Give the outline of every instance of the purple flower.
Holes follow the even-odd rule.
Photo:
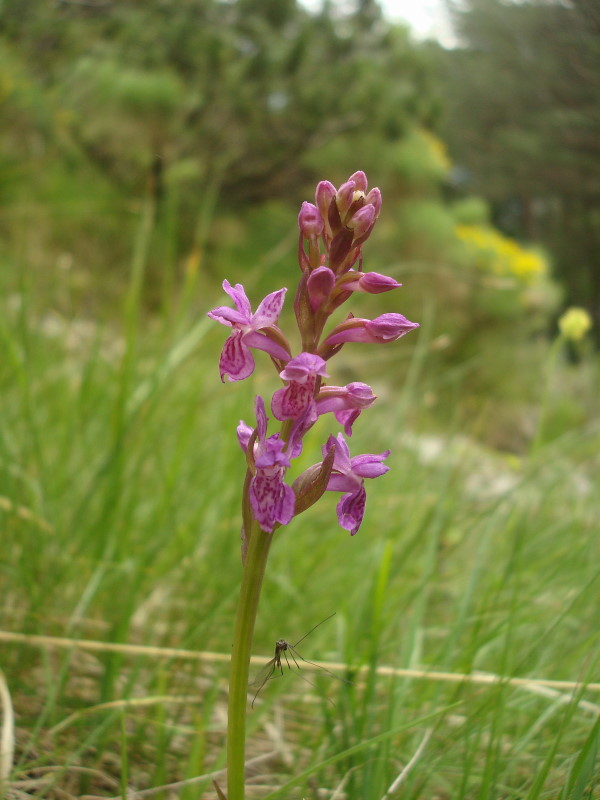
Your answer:
[[[352,426],[363,409],[370,407],[375,402],[376,397],[373,393],[371,387],[364,383],[358,382],[352,382],[344,387],[330,386],[325,386],[321,388],[316,401],[317,415],[333,412],[337,421],[344,426],[344,431],[347,436],[352,436]]]
[[[402,285],[392,278],[376,272],[370,272],[364,273],[350,270],[340,282],[342,288],[346,291],[357,291],[367,293],[376,294],[386,292],[398,288]]]
[[[233,288],[226,279],[223,283],[223,288],[235,303],[236,309],[225,306],[218,307],[208,313],[209,317],[233,329],[225,343],[221,354],[219,367],[222,381],[227,377],[230,381],[242,380],[254,372],[255,363],[249,348],[263,350],[276,359],[287,362],[290,356],[283,346],[259,331],[264,329],[268,330],[280,340],[285,341],[276,326],[277,321],[282,308],[287,289],[283,288],[266,296],[260,304],[256,312],[252,314],[250,303],[241,284],[237,284]]]
[[[295,493],[283,480],[286,470],[290,465],[287,455],[283,452],[287,443],[277,434],[267,437],[267,419],[263,398],[257,395],[255,403],[255,411],[257,422],[257,438],[254,446],[253,457],[256,470],[249,487],[249,500],[252,511],[262,530],[271,533],[277,523],[284,525],[288,524],[294,515],[295,503]],[[246,440],[247,426],[242,421],[238,427],[238,438],[244,450],[248,447],[249,436]]]
[[[382,463],[390,454],[389,450],[379,454],[365,454],[351,458],[347,444],[342,433],[335,438],[331,435],[323,448],[323,457],[335,446],[335,452],[332,472],[327,487],[327,491],[338,491],[344,493],[337,506],[337,512],[339,524],[353,535],[357,533],[363,519],[366,501],[366,493],[364,487],[364,479],[378,477],[389,471],[389,467]]]
[[[289,382],[287,386],[275,392],[273,396],[271,408],[274,415],[278,420],[296,419],[303,415],[306,411],[314,405],[314,392],[317,376],[328,377],[326,370],[326,363],[319,355],[304,352],[289,361],[285,368],[280,374],[281,379]],[[309,415],[316,419],[316,411]]]
[[[372,320],[357,318],[351,318],[339,324],[326,339],[322,346],[323,351],[330,346],[351,342],[384,343],[395,341],[414,329],[419,327],[418,323],[411,322],[402,315],[397,313],[386,313]]]
[[[323,232],[324,224],[319,209],[314,204],[307,202],[303,202],[299,215],[298,220],[299,227],[304,237],[309,238],[318,236]]]

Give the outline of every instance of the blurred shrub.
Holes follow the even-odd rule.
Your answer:
[[[522,247],[515,241],[503,235],[493,228],[474,225],[461,224],[456,227],[456,235],[468,248],[470,257],[477,268],[497,276],[515,278],[519,284],[530,285],[546,277],[549,271],[548,261],[538,252]]]

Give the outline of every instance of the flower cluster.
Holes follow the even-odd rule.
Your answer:
[[[324,335],[329,317],[355,292],[378,294],[401,286],[392,277],[362,270],[362,246],[373,230],[381,209],[381,193],[377,187],[367,191],[367,177],[359,170],[337,189],[327,180],[317,184],[315,203],[303,202],[298,221],[300,231],[298,254],[301,275],[295,298],[294,309],[302,344],[300,353],[294,356],[289,341],[277,325],[287,289],[268,294],[253,313],[243,286],[224,281],[223,287],[236,307],[222,306],[210,311],[208,316],[232,329],[221,352],[220,365],[221,380],[238,381],[251,375],[255,367],[252,349],[268,353],[284,385],[275,392],[270,403],[272,415],[283,424],[278,432],[267,436],[268,419],[263,398],[258,396],[255,402],[255,427],[239,422],[238,439],[249,465],[244,490],[242,539],[245,546],[254,520],[269,534],[312,505],[327,491],[343,493],[336,509],[340,526],[354,535],[362,523],[366,499],[364,480],[385,474],[389,468],[383,463],[390,452],[351,457],[346,439],[359,415],[377,400],[368,384],[356,381],[343,386],[328,385],[328,361],[347,343],[390,343],[419,326],[398,313],[386,313],[372,320],[349,315]],[[284,479],[293,459],[301,453],[303,437],[321,415],[332,413],[345,432],[329,438],[323,447],[323,460],[304,471],[291,486]]]

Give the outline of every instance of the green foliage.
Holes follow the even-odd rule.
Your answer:
[[[435,321],[425,319],[414,357],[356,345],[341,368],[360,370],[361,358],[379,368],[377,414],[363,416],[352,440],[355,453],[392,447],[392,471],[370,487],[364,529],[353,539],[336,527],[335,498],[329,496],[276,535],[257,628],[258,652],[269,655],[276,637],[296,638],[333,610],[338,612],[330,629],[321,628],[301,646],[304,657],[346,662],[351,686],[303,667],[302,676],[290,674],[268,684],[249,719],[252,755],[268,755],[262,726],[280,725],[290,760],[266,759],[256,765],[271,796],[308,796],[315,786],[333,790],[343,781],[349,796],[378,800],[421,747],[401,789],[409,800],[441,794],[472,800],[512,793],[534,798],[567,790],[582,798],[593,781],[596,693],[504,685],[482,685],[379,674],[381,666],[587,681],[597,674],[596,594],[598,554],[593,529],[598,513],[597,471],[598,429],[584,407],[594,396],[595,362],[588,360],[589,384],[575,367],[559,361],[548,399],[550,416],[568,399],[580,412],[574,425],[543,439],[535,455],[509,458],[475,444],[485,410],[472,411],[460,434],[433,435],[426,397],[437,392],[455,419],[465,414],[462,377],[429,347]],[[5,271],[1,323],[0,512],[3,521],[2,614],[5,630],[53,635],[228,653],[240,570],[238,505],[245,464],[234,433],[237,420],[250,417],[253,394],[269,392],[276,379],[265,357],[250,381],[221,387],[216,363],[224,332],[180,303],[171,314],[145,321],[140,302],[148,219],[144,219],[125,309],[106,326],[55,312],[42,302],[46,291],[17,270]],[[82,652],[2,642],[3,664],[17,714],[18,756],[14,780],[45,776],[37,787],[49,797],[141,789],[207,773],[223,765],[226,665],[207,656],[204,662],[122,652]],[[320,458],[320,432],[306,440],[303,467]],[[221,298],[212,287],[197,286],[202,311]],[[209,779],[187,787],[196,797],[213,792]],[[534,381],[543,377],[544,353],[540,350]]]
[[[599,201],[600,125],[597,110],[600,103],[600,43],[597,7],[595,0],[506,2],[499,0],[471,0],[454,13],[461,46],[449,51],[437,50],[440,79],[446,101],[445,137],[455,159],[462,168],[463,186],[491,201],[494,219],[506,232],[523,240],[541,240],[554,255],[557,276],[565,283],[567,303],[586,306],[596,321],[596,337],[599,331],[600,279],[597,255],[600,245]]]

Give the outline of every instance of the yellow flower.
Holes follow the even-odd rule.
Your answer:
[[[548,265],[543,256],[533,250],[523,248],[516,241],[504,236],[492,228],[473,225],[457,225],[455,235],[469,247],[479,268],[499,276],[516,278],[522,284],[531,284],[548,273]]]
[[[572,341],[581,341],[592,326],[592,321],[590,315],[585,309],[578,307],[571,307],[561,316],[558,322],[560,331],[563,337]]]

